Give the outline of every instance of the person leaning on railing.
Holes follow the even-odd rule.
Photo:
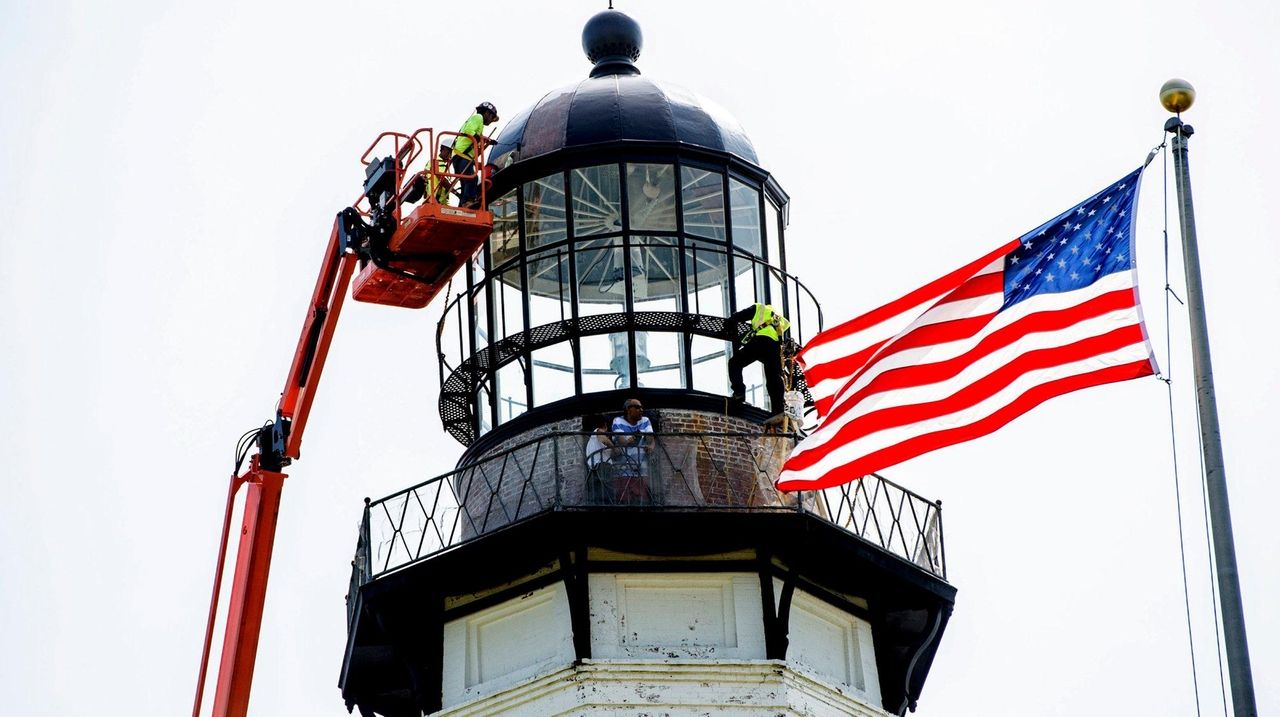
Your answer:
[[[614,445],[621,450],[616,451],[612,462],[615,496],[620,503],[647,503],[651,497],[646,479],[646,461],[648,453],[654,446],[653,428],[649,418],[643,414],[643,407],[639,400],[631,398],[624,401],[624,414],[613,419],[611,430],[614,435]]]
[[[602,414],[587,417],[584,428],[591,432],[586,445],[585,453],[588,469],[594,469],[611,460],[614,450],[614,443],[610,433],[610,420]]]
[[[585,448],[585,461],[587,469],[587,495],[590,503],[603,503],[612,502],[612,462],[616,449],[610,432],[610,420],[601,413],[584,417],[583,430],[589,433]]]

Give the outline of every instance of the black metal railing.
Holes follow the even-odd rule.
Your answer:
[[[590,433],[552,432],[504,448],[474,463],[366,504],[352,570],[349,610],[354,609],[354,596],[360,585],[491,532],[550,511],[588,509],[799,511],[812,514],[945,580],[946,575],[940,505],[874,474],[844,486],[815,492],[782,493],[773,484],[796,439],[790,434],[730,433],[647,433],[639,443],[626,443],[626,436],[610,436],[613,446],[595,444]]]

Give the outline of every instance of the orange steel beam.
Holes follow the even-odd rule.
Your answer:
[[[259,469],[256,461],[244,477],[247,488],[245,508],[229,605],[221,660],[212,713],[216,717],[244,717],[247,711],[259,637],[282,488],[286,474]]]
[[[290,459],[299,457],[301,441],[311,407],[345,297],[347,287],[357,262],[357,257],[342,246],[340,214],[335,220],[328,246],[290,370],[283,389],[279,409],[281,416],[291,420],[291,425],[284,453]]]

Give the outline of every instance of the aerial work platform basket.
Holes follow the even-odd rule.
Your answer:
[[[352,284],[352,297],[358,301],[409,308],[423,308],[442,291],[459,269],[478,251],[492,231],[493,215],[485,209],[485,184],[481,160],[458,172],[438,155],[438,143],[459,135],[453,131],[436,134],[428,127],[407,135],[386,131],[373,142],[360,160],[366,165],[365,191],[354,208],[376,229],[367,245],[368,259]],[[457,198],[462,182],[478,182],[478,203],[472,207],[449,206]],[[393,143],[393,153],[379,160],[377,149]],[[427,159],[422,170],[410,173],[407,169],[423,156]],[[482,157],[483,146],[473,149],[477,158]]]

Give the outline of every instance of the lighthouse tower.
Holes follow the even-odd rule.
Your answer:
[[[779,494],[772,483],[797,438],[764,426],[783,407],[770,405],[759,365],[748,371],[746,402],[729,401],[730,315],[756,302],[773,304],[792,321],[792,337],[802,343],[821,329],[821,307],[785,262],[788,196],[759,162],[749,138],[726,112],[686,89],[644,76],[636,66],[642,43],[638,24],[612,9],[592,17],[582,33],[590,77],[550,92],[506,124],[491,152],[493,236],[455,284],[438,331],[441,378],[440,413],[445,431],[466,448],[454,471],[366,504],[347,597],[348,638],[339,681],[347,706],[363,715],[887,715],[914,709],[956,596],[945,577],[939,505],[876,476],[820,493]],[[641,405],[655,432],[641,443],[601,448],[591,434],[600,419],[620,415],[624,403]]]

